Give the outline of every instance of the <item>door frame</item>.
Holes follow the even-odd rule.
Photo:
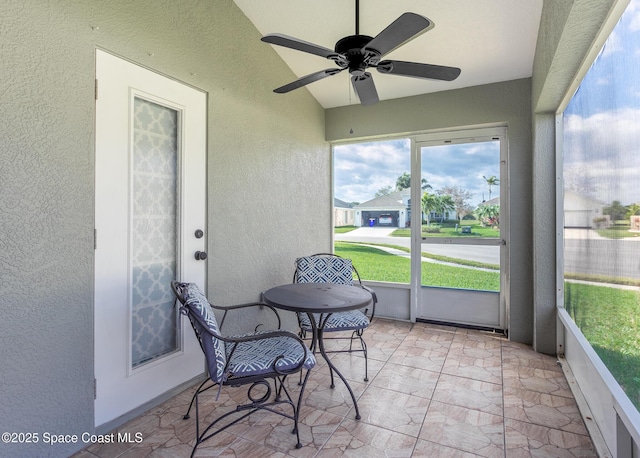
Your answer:
[[[464,129],[416,135],[411,137],[411,176],[421,176],[421,147],[428,146],[500,140],[500,184],[499,191],[501,211],[500,226],[500,289],[498,301],[499,305],[498,318],[497,322],[486,327],[507,331],[508,323],[508,282],[509,216],[508,190],[509,186],[507,169],[508,147],[507,126],[498,126],[476,129]],[[427,293],[421,283],[421,254],[422,239],[420,231],[421,223],[421,211],[412,211],[411,253],[410,318],[413,323],[419,318],[419,311]],[[421,188],[413,185],[411,198],[413,202],[421,202]],[[487,293],[482,291],[477,299],[484,301]],[[448,243],[461,243],[455,240],[449,240]],[[476,244],[485,244],[481,240]]]

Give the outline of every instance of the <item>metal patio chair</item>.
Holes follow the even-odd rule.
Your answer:
[[[192,406],[195,406],[196,418],[196,441],[191,456],[193,456],[199,444],[221,432],[258,410],[263,409],[293,420],[293,432],[297,437],[296,449],[301,447],[298,425],[299,410],[306,383],[310,373],[316,362],[314,356],[299,336],[291,332],[282,330],[268,331],[260,331],[250,334],[231,336],[223,336],[220,330],[229,312],[244,309],[248,307],[262,307],[270,309],[276,314],[279,326],[280,321],[277,311],[271,306],[258,302],[221,307],[210,304],[201,290],[194,283],[184,283],[173,281],[171,285],[177,299],[181,303],[180,312],[188,317],[204,353],[210,380],[203,382],[197,389],[184,419],[188,419]],[[217,400],[223,387],[238,387],[247,385],[248,402],[216,418],[200,433],[200,421],[198,395],[217,386]],[[298,397],[295,403],[284,382],[287,376],[298,372],[302,375],[303,369],[307,369]],[[225,311],[219,327],[213,310]],[[285,409],[275,408],[283,403],[291,406],[292,413],[288,414]],[[240,416],[224,424],[220,422],[235,414],[241,414]]]
[[[317,326],[324,321],[323,333],[330,333],[344,331],[353,331],[349,337],[327,337],[323,339],[349,339],[349,350],[331,350],[326,353],[363,351],[365,363],[365,375],[364,380],[368,382],[368,370],[367,347],[363,335],[364,330],[369,326],[374,317],[377,298],[373,290],[362,284],[360,275],[350,259],[329,253],[318,253],[310,256],[298,258],[295,263],[296,268],[293,279],[293,283],[328,283],[352,285],[362,288],[370,292],[373,298],[371,309],[357,310],[333,313],[325,321],[322,314],[313,314]],[[300,336],[304,339],[313,329],[308,314],[297,313],[300,329]],[[359,340],[360,348],[353,348],[354,340]],[[334,387],[333,374],[331,370],[331,386]]]

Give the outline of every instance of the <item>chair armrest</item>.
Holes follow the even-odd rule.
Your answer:
[[[279,314],[276,309],[272,306],[262,302],[252,302],[248,303],[237,304],[228,306],[218,306],[210,304],[213,309],[218,310],[224,311],[223,317],[220,322],[220,330],[223,326],[228,312],[240,309],[251,307],[259,307],[261,308],[266,307],[272,311],[275,315],[278,323],[277,330],[281,329],[281,319]],[[262,324],[258,324],[255,329],[256,330]]]
[[[375,308],[377,301],[377,296],[373,289],[364,285],[360,284],[358,286],[367,291],[372,295],[372,307],[371,314],[369,318],[372,321],[375,315]]]

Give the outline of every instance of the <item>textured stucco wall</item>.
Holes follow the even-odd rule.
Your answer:
[[[290,281],[295,256],[329,249],[331,208],[329,147],[324,140],[324,112],[305,90],[284,97],[272,93],[272,88],[294,77],[231,0],[175,2],[166,0],[71,0],[3,0],[0,5],[0,98],[3,107],[0,128],[0,305],[0,347],[2,354],[0,377],[0,431],[76,434],[93,430],[93,260],[94,56],[96,46],[204,90],[209,94],[208,129],[208,290],[213,301],[223,304],[255,299],[266,286]],[[48,447],[41,443],[22,447],[0,444],[0,456],[65,456],[79,446]]]
[[[326,112],[327,139],[333,141],[417,132],[425,132],[441,129],[460,129],[483,125],[507,125],[509,146],[508,164],[509,186],[510,216],[509,278],[510,286],[506,292],[509,306],[509,336],[515,341],[532,343],[532,325],[533,319],[531,250],[532,244],[531,185],[531,79],[523,79],[508,82],[442,92],[415,97],[387,101],[368,107],[357,106],[331,109]],[[353,136],[348,132],[351,127],[354,131]]]

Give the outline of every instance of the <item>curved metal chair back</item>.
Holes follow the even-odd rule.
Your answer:
[[[298,420],[302,397],[311,369],[317,364],[314,356],[298,335],[280,329],[271,331],[263,330],[248,334],[229,336],[222,335],[213,309],[224,311],[221,327],[229,311],[255,306],[269,309],[276,315],[278,325],[281,321],[276,310],[267,304],[257,302],[221,307],[210,304],[202,291],[194,283],[182,283],[173,281],[171,285],[177,299],[181,304],[180,311],[189,318],[204,354],[211,383],[206,380],[196,389],[184,419],[188,419],[191,409],[195,404],[196,416],[196,441],[192,452],[193,456],[199,444],[232,426],[259,409],[269,411],[293,420],[294,424],[293,432],[297,438],[296,448],[301,448],[298,426]],[[214,386],[218,386],[218,397],[223,386],[237,386],[249,385],[247,395],[249,402],[214,419],[201,433],[200,428],[198,395]],[[296,402],[294,402],[285,384],[285,380],[288,375],[300,372],[302,381],[302,372],[305,368],[307,371]],[[257,384],[267,391],[262,397],[256,398],[252,394],[252,390]],[[222,420],[239,413],[244,414],[220,427]],[[273,408],[283,404],[289,405],[293,411],[291,415],[281,408]],[[272,401],[272,394],[276,395]]]

